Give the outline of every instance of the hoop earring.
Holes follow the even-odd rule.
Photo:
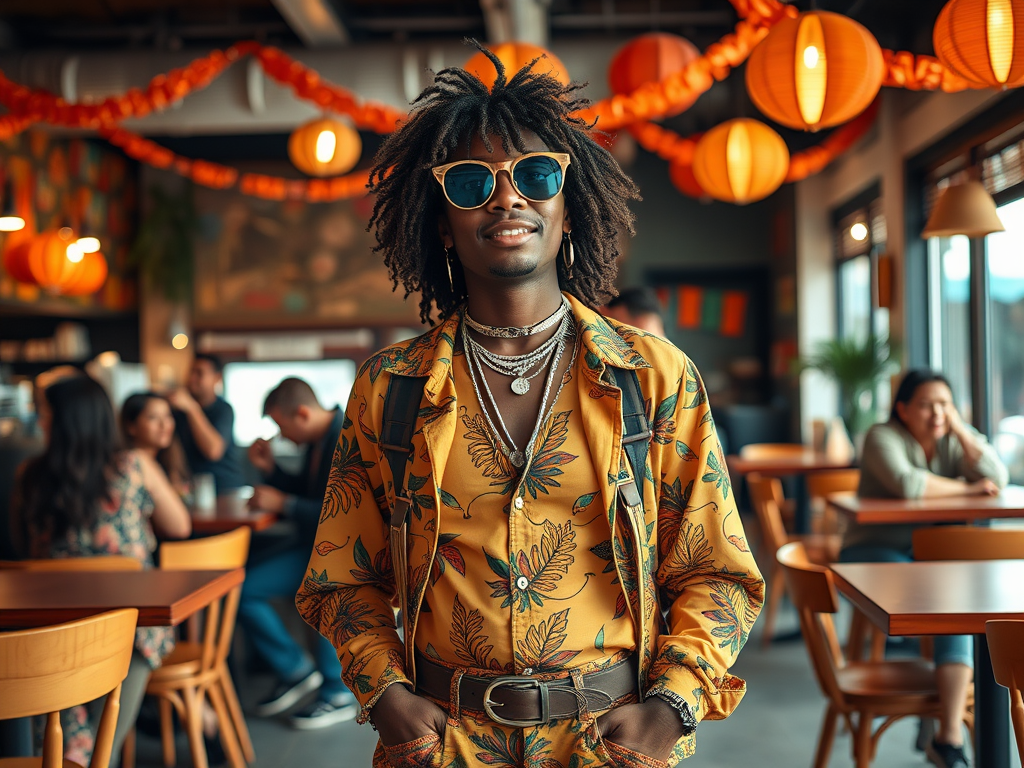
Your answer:
[[[449,248],[444,245],[446,267],[449,280],[450,289],[453,295],[454,293],[454,286],[451,266],[449,252]]]
[[[568,278],[572,279],[572,269],[574,262],[574,249],[570,232],[563,233],[562,254]]]

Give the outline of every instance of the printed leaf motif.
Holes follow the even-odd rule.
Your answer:
[[[532,625],[527,631],[525,638],[517,643],[516,660],[519,665],[533,668],[538,672],[560,671],[570,661],[578,655],[579,651],[560,650],[567,637],[568,615],[570,609],[568,608],[550,616],[548,620],[542,621],[537,625]]]
[[[363,400],[359,403],[358,410],[358,418],[359,428],[365,439],[372,444],[376,444],[378,441],[377,435],[370,428],[366,426],[363,420],[367,407],[365,400]]]
[[[512,593],[510,587],[510,570],[508,564],[504,561],[498,558],[492,556],[485,550],[483,550],[489,566],[494,573],[499,576],[498,580],[485,582],[494,590],[490,596],[496,598],[502,598],[501,608],[509,607],[512,603]]]
[[[330,518],[336,517],[339,511],[347,515],[351,508],[361,502],[362,492],[370,489],[369,479],[356,442],[343,433],[333,455],[331,469],[320,519],[321,523]]]
[[[747,591],[740,585],[734,582],[727,582],[710,579],[707,583],[711,590],[710,597],[718,607],[716,610],[703,611],[703,615],[717,623],[711,631],[712,635],[720,640],[719,648],[728,648],[730,653],[737,654],[744,645],[757,614],[757,610],[751,603]]]
[[[605,636],[605,625],[602,625],[595,639],[595,648],[603,653],[604,652]]]
[[[382,548],[371,559],[360,537],[357,537],[353,552],[353,558],[357,567],[349,572],[351,576],[357,583],[374,585],[388,591],[393,590],[393,577],[390,554],[387,547]]]
[[[476,753],[475,758],[486,765],[498,768],[517,768],[521,763],[520,759],[524,752],[525,747],[522,729],[512,729],[507,736],[504,730],[493,726],[491,733],[469,734],[470,741],[483,751]]]
[[[689,447],[689,446],[682,442],[677,440],[675,444],[676,452],[682,460],[688,462],[697,460],[698,456]]]
[[[674,547],[674,554],[680,564],[680,571],[686,573],[688,578],[691,574],[708,573],[714,572],[713,549],[706,537],[703,524],[695,525],[688,520],[684,520]]]
[[[674,416],[678,399],[678,392],[660,403],[656,411],[652,426],[653,440],[659,444],[666,445],[672,442],[676,427]]]
[[[719,460],[715,452],[712,451],[708,453],[708,462],[709,471],[703,475],[702,481],[706,483],[714,483],[716,487],[722,491],[723,499],[727,500],[731,489],[731,482],[727,470]]]
[[[602,542],[590,548],[590,551],[599,558],[606,561],[603,573],[615,573],[616,569],[613,559],[613,553],[611,539]],[[613,584],[617,583],[617,577],[610,582]]]
[[[588,506],[589,506],[597,495],[597,491],[591,493],[585,494],[577,498],[573,505],[572,514],[575,515],[584,510]]]
[[[456,399],[454,395],[450,395],[436,405],[431,404],[419,409],[417,415],[417,421],[420,425],[420,432],[424,426],[433,422],[452,411],[453,405]]]
[[[563,574],[567,573],[574,560],[570,553],[576,549],[575,536],[570,520],[561,525],[546,521],[540,544],[532,547],[528,556],[525,551],[520,551],[511,565],[511,582],[516,586],[512,596],[520,611],[525,611],[532,603],[538,606],[543,606],[543,597],[554,592]],[[529,584],[521,590],[516,583],[520,577],[527,577]]]
[[[460,419],[466,430],[463,437],[467,442],[469,454],[475,467],[482,470],[484,476],[493,479],[491,485],[508,487],[507,484],[515,480],[516,472],[508,458],[501,449],[486,423],[484,416],[480,413],[473,417],[463,414]],[[465,411],[464,407],[459,411]]]
[[[684,408],[689,409],[693,409],[707,404],[707,394],[700,380],[695,367],[691,361],[687,359],[686,368],[686,374],[687,378],[685,386],[686,392],[694,395],[689,404],[685,404]]]
[[[439,488],[438,490],[443,504],[450,508],[462,511],[463,509],[457,500],[451,493]]]
[[[465,576],[466,572],[466,564],[463,556],[456,546],[452,543],[460,534],[449,533],[439,535],[438,542],[437,555],[434,561],[431,572],[431,585],[435,585],[445,571],[447,565],[451,565],[460,575]]]
[[[616,599],[615,611],[613,616],[614,620],[620,618],[626,615],[628,606],[627,605],[625,594],[621,592],[617,594]]]
[[[535,500],[540,493],[548,494],[548,487],[562,487],[555,478],[563,474],[561,467],[573,461],[577,457],[559,449],[568,437],[568,422],[572,411],[564,411],[553,415],[550,421],[550,427],[542,445],[533,458],[523,479],[527,490]],[[502,493],[506,493],[512,489],[511,481],[503,487]]]
[[[485,669],[490,666],[490,654],[493,649],[493,645],[486,644],[488,637],[482,634],[484,621],[481,612],[475,608],[467,612],[456,593],[453,607],[451,628],[449,634],[455,654],[459,659],[474,667]]]
[[[625,342],[622,338],[603,318],[597,317],[595,321],[582,324],[583,334],[589,334],[590,343],[602,351],[606,357],[612,361],[621,360],[627,365],[635,367],[649,367],[644,358]],[[598,365],[591,365],[591,369],[596,369]]]
[[[344,548],[347,544],[348,540],[343,544],[339,545],[329,541],[325,540],[318,543],[315,548],[318,555],[324,557],[336,550]]]

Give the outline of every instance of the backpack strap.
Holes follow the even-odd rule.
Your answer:
[[[623,425],[622,447],[631,470],[632,480],[618,485],[618,492],[620,499],[631,514],[639,510],[642,521],[643,500],[641,491],[643,479],[647,472],[647,461],[652,434],[638,377],[634,370],[608,366],[613,383],[622,391],[621,406]]]

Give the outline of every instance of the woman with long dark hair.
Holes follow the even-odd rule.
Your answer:
[[[131,395],[123,403],[120,415],[120,426],[124,444],[150,457],[160,465],[176,491],[187,503],[191,496],[191,475],[181,443],[175,432],[175,422],[170,403],[165,396],[152,392],[144,392]]]
[[[186,538],[192,530],[188,511],[156,461],[141,451],[122,450],[110,401],[102,386],[87,376],[62,380],[47,388],[39,419],[48,443],[45,453],[25,465],[17,482],[12,530],[24,556],[35,558],[124,555],[136,558],[147,568],[152,567],[157,534],[170,539]],[[138,628],[135,649],[122,691],[113,752],[115,759],[137,715],[150,673],[173,648],[174,636],[170,627]],[[66,758],[82,764],[89,763],[100,709],[89,704],[63,713]]]
[[[1008,472],[993,448],[979,432],[963,422],[955,406],[949,381],[941,374],[927,369],[909,370],[898,387],[889,421],[872,427],[865,438],[858,495],[871,498],[918,498],[996,494],[1008,483]],[[934,658],[941,711],[938,731],[933,739],[919,738],[919,744],[934,765],[945,768],[968,765],[963,749],[962,723],[973,678],[972,639],[968,636],[937,636],[934,641]],[[847,562],[907,562],[912,560],[912,525],[881,525],[851,525],[846,534],[841,559]]]

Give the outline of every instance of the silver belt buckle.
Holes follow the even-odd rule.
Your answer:
[[[547,683],[527,676],[498,676],[486,687],[483,698],[483,706],[486,713],[493,721],[503,725],[522,728],[547,724],[549,717],[549,692]],[[526,689],[536,689],[540,691],[541,713],[539,718],[535,720],[515,720],[503,718],[495,712],[493,708],[504,706],[504,704],[491,700],[491,693],[497,688],[506,686],[521,690]]]

